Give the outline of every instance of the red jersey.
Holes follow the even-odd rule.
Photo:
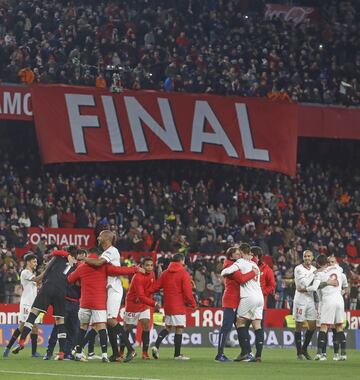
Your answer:
[[[74,283],[79,280],[80,282],[81,288],[80,307],[83,308],[95,310],[106,310],[107,292],[107,275],[111,276],[130,275],[136,273],[139,269],[136,267],[117,267],[110,264],[105,264],[99,267],[93,267],[86,263],[81,263],[74,272],[70,273],[68,280],[69,283]],[[98,256],[90,253],[89,258],[97,258]]]
[[[222,306],[225,308],[233,308],[231,309],[237,308],[240,302],[240,285],[250,280],[255,277],[255,272],[251,271],[245,274],[238,270],[229,276],[225,276],[225,287],[222,299]],[[225,258],[224,265],[224,269],[234,264],[234,261],[229,260]]]
[[[151,298],[153,291],[153,287],[155,282],[155,278],[154,273],[147,274],[145,273],[137,273],[132,279],[131,283],[126,296],[125,307],[126,312],[141,312],[149,308],[155,306],[155,301]]]
[[[260,272],[260,284],[262,292],[264,296],[264,309],[266,309],[267,300],[267,296],[272,293],[273,293],[276,288],[276,284],[274,274],[272,270],[266,263],[262,262],[259,266]]]
[[[182,315],[186,314],[186,304],[193,308],[196,308],[196,302],[193,296],[191,279],[189,274],[181,263],[177,262],[171,262],[167,270],[163,272],[154,287],[154,292],[156,292],[163,288],[164,296],[164,307],[165,315]]]

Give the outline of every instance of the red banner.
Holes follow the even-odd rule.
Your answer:
[[[29,87],[21,86],[0,86],[0,120],[20,120],[29,121],[33,120],[30,89]]]
[[[30,227],[28,230],[28,243],[26,247],[20,248],[16,248],[16,252],[17,256],[22,256],[29,250],[33,247],[37,245],[43,237],[46,244],[54,244],[60,247],[71,245],[75,245],[82,248],[90,248],[96,245],[95,235],[93,229],[83,229],[55,228],[49,228]]]
[[[52,85],[38,85],[32,87],[32,99],[37,135],[43,163],[88,161],[115,161],[169,159],[187,159],[261,168],[282,172],[291,175],[295,174],[297,142],[297,105],[273,102],[264,99],[227,97],[192,94],[126,91],[121,94],[112,94],[107,91],[92,88]],[[48,143],[56,140],[56,144]]]
[[[280,17],[284,19],[284,21],[290,21],[296,24],[303,22],[308,19],[312,21],[318,21],[319,14],[316,8],[310,7],[301,7],[282,4],[265,4],[265,13],[264,15],[265,19],[269,19],[276,18]]]

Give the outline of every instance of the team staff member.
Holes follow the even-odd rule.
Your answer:
[[[66,340],[66,332],[64,323],[65,311],[65,301],[67,277],[69,271],[76,261],[75,256],[77,251],[72,249],[68,258],[61,256],[54,256],[49,263],[44,273],[44,281],[34,301],[29,315],[24,325],[24,327],[20,337],[19,344],[12,352],[15,354],[24,349],[25,339],[30,332],[38,315],[42,312],[46,313],[49,306],[53,305],[53,314],[57,328],[60,351],[57,356],[57,360],[63,360]],[[53,254],[58,253],[55,250]]]
[[[258,266],[253,260],[253,255],[250,246],[246,243],[241,243],[240,248],[242,257],[231,265],[231,266],[222,270],[221,275],[226,276],[231,274],[239,270],[246,273],[250,271],[255,270],[257,274],[255,278],[241,285],[240,296],[241,294],[240,303],[237,312],[237,318],[236,325],[240,343],[247,355],[244,361],[261,361],[261,356],[264,338],[264,332],[261,324],[264,302],[264,298],[261,290],[260,281],[260,272]],[[255,343],[258,355],[256,358],[252,355],[248,329],[247,324],[247,320],[251,320],[255,335]]]
[[[267,302],[267,297],[275,291],[276,287],[276,283],[273,271],[272,270],[269,265],[262,261],[263,251],[261,247],[257,246],[252,246],[251,251],[255,260],[256,261],[260,271],[260,284],[262,292],[264,296],[264,307],[262,323],[262,328],[264,328],[264,319]]]
[[[142,359],[149,360],[148,350],[150,338],[150,320],[151,314],[150,307],[155,307],[157,310],[159,307],[151,297],[153,292],[153,287],[155,283],[155,278],[153,270],[153,260],[151,257],[147,257],[142,260],[142,267],[146,273],[137,273],[132,280],[126,296],[124,318],[125,330],[129,331],[140,322],[142,331],[142,341],[143,345],[142,354]],[[121,355],[123,351],[123,347],[121,347],[120,354]]]
[[[152,354],[155,359],[159,359],[159,348],[162,341],[171,331],[174,326],[175,332],[174,343],[175,345],[174,360],[188,360],[191,359],[181,354],[182,334],[183,330],[186,325],[186,304],[193,308],[196,308],[196,302],[192,293],[192,285],[190,275],[184,268],[185,260],[184,256],[178,252],[173,257],[168,269],[163,272],[154,287],[154,292],[157,292],[163,288],[164,298],[165,322],[165,328],[159,334],[154,347],[152,347]]]
[[[94,327],[97,331],[99,335],[102,352],[102,362],[109,362],[107,355],[107,336],[106,332],[107,312],[107,292],[106,287],[109,276],[131,275],[137,273],[140,268],[132,267],[125,267],[115,266],[108,264],[97,267],[94,267],[86,263],[81,263],[75,271],[68,276],[68,282],[73,284],[80,280],[81,289],[80,306],[79,313],[80,327],[78,337],[78,341],[75,360],[85,360],[81,354],[86,333],[91,320]],[[89,258],[97,258],[98,250],[94,250],[89,254]],[[129,351],[125,362],[132,360],[134,356]]]
[[[73,358],[71,351],[75,345],[76,341],[76,336],[78,332],[79,328],[79,321],[78,316],[80,296],[80,288],[77,286],[69,283],[68,282],[66,286],[65,307],[65,328],[67,336],[66,341],[64,352],[64,358],[72,360]],[[50,360],[57,342],[57,328],[55,323],[52,331],[48,341],[48,345],[46,353],[43,359],[46,360]],[[86,250],[78,249],[76,253],[76,259],[81,260],[87,254]],[[77,265],[75,265],[70,269],[69,274],[76,269]],[[68,257],[67,252],[63,256]],[[59,252],[55,254],[60,254]]]
[[[224,309],[223,320],[222,326],[219,334],[218,351],[215,360],[219,362],[227,362],[232,361],[224,355],[224,349],[227,338],[236,320],[236,311],[240,301],[240,285],[250,280],[256,276],[255,270],[242,275],[241,271],[235,271],[232,275],[225,277],[225,288],[222,300],[222,305]],[[241,253],[239,247],[230,247],[226,252],[227,257],[224,262],[224,269],[230,266],[241,257]]]
[[[37,257],[33,253],[29,253],[24,256],[24,258],[26,265],[25,269],[21,272],[20,279],[23,291],[20,300],[19,327],[14,332],[3,354],[3,357],[8,357],[11,348],[23,330],[25,322],[27,319],[31,309],[31,307],[37,294],[37,284],[43,279],[43,274],[36,276],[34,273],[37,267]],[[32,357],[40,357],[41,355],[37,353],[37,348],[38,330],[37,323],[34,323],[31,333]]]
[[[107,323],[109,339],[113,352],[110,361],[118,361],[119,353],[117,341],[117,336],[120,336],[121,341],[125,344],[129,352],[135,357],[136,353],[129,341],[123,327],[118,323],[117,318],[120,310],[123,293],[123,289],[120,277],[109,276],[107,280]],[[119,251],[113,245],[115,238],[115,234],[109,230],[104,230],[100,232],[98,239],[99,246],[104,250],[101,256],[96,258],[90,257],[83,260],[94,267],[98,267],[108,263],[119,267],[121,264]]]

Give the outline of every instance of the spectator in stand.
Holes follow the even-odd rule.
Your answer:
[[[146,0],[118,4],[112,0],[106,0],[100,3],[88,0],[80,2],[74,1],[38,0],[31,3],[23,2],[0,6],[2,17],[0,36],[0,76],[4,82],[43,83],[61,83],[92,86],[106,85],[118,93],[124,89],[150,89],[246,96],[267,96],[275,101],[296,101],[331,104],[360,105],[359,69],[360,65],[357,34],[359,30],[360,6],[356,0],[318,1],[320,18],[314,23],[305,19],[298,24],[280,17],[265,17],[264,8],[233,0],[218,2],[197,2],[186,0],[177,3],[164,0],[158,0],[155,7]],[[26,75],[17,76],[27,66],[33,71],[31,78]],[[119,77],[117,86],[113,82],[113,74]],[[105,76],[100,82],[96,80],[102,72]]]
[[[76,223],[76,218],[74,213],[72,212],[70,207],[67,207],[65,211],[60,214],[60,227],[67,228],[74,228],[74,227]]]
[[[12,262],[8,266],[7,271],[5,274],[5,279],[4,277],[5,284],[4,288],[5,292],[5,303],[14,303],[16,295],[15,292],[15,288],[18,283],[20,278],[15,266]]]
[[[358,250],[356,246],[355,241],[353,238],[346,246],[346,253],[349,258],[357,258],[359,257]]]
[[[357,271],[351,267],[356,260],[348,255],[349,248],[353,257],[359,257],[360,216],[359,169],[356,160],[347,160],[342,164],[332,164],[330,156],[324,156],[328,164],[306,161],[298,165],[296,175],[292,178],[276,173],[247,168],[232,167],[196,162],[191,162],[191,173],[186,162],[145,162],[128,164],[119,170],[119,164],[65,165],[41,166],[38,157],[34,155],[35,149],[29,144],[30,138],[25,138],[26,145],[17,140],[17,154],[13,155],[14,145],[3,138],[0,143],[0,246],[2,257],[0,264],[12,262],[16,248],[26,246],[27,227],[55,227],[52,216],[59,214],[59,221],[64,210],[70,210],[71,226],[101,229],[108,225],[110,230],[117,233],[116,247],[123,251],[135,248],[145,252],[157,251],[161,255],[160,264],[166,269],[171,253],[183,251],[190,266],[191,253],[201,252],[210,256],[220,254],[228,242],[247,242],[260,246],[266,254],[271,254],[278,285],[275,296],[280,298],[277,307],[291,305],[293,295],[292,268],[298,264],[303,250],[308,247],[317,255],[323,253],[344,259],[345,272]],[[216,263],[209,259],[191,264],[192,272],[202,266],[206,267],[205,299],[214,298],[214,290],[210,274],[216,271]],[[35,249],[39,260],[43,260],[48,248],[45,239]],[[269,305],[275,306],[275,298],[269,297]],[[218,210],[223,221],[215,220]],[[345,160],[345,150],[337,154]],[[326,145],[323,152],[334,152]]]
[[[205,290],[206,288],[206,269],[205,267],[201,267],[195,271],[194,277],[196,292],[197,296],[199,301],[203,299]]]

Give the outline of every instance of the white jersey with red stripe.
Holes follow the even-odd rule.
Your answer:
[[[23,304],[28,305],[32,305],[37,294],[37,286],[35,282],[32,280],[35,278],[35,274],[31,271],[29,269],[25,269],[21,272],[20,279],[23,290],[21,297],[20,303]]]
[[[241,259],[237,260],[233,265],[239,270],[243,273],[247,273],[255,269],[258,271],[259,275],[252,279],[241,285],[240,290],[241,288],[240,295],[241,299],[249,297],[257,297],[255,296],[263,297],[260,284],[260,271],[256,263],[252,261],[241,258]],[[226,269],[230,269],[230,267]]]
[[[308,267],[303,264],[299,264],[301,265],[296,266],[294,270],[294,278],[296,289],[303,289],[309,286],[314,279],[314,272],[317,271],[315,267],[311,265]],[[297,303],[305,304],[308,302],[314,302],[314,298],[313,291],[301,292],[296,290],[295,293],[294,302]]]
[[[332,286],[328,285],[321,289],[319,291],[321,301],[324,302],[326,298],[327,300],[331,299],[342,298],[342,291],[344,279],[344,275],[342,269],[337,265],[327,267],[324,271],[318,272],[315,276],[314,283],[315,287],[319,281],[319,283],[326,282],[330,279],[337,281],[337,286]]]

